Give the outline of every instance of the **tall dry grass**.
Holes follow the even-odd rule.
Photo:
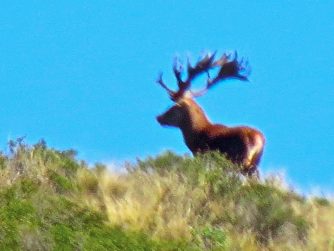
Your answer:
[[[71,223],[57,222],[63,218],[75,220],[76,224],[82,225],[74,216],[85,207],[101,216],[99,222],[101,228],[116,227],[130,233],[144,233],[159,244],[159,250],[175,250],[162,243],[169,241],[182,244],[181,250],[325,250],[334,250],[334,207],[333,202],[324,198],[303,197],[286,186],[283,180],[274,176],[259,180],[246,178],[240,175],[239,168],[226,160],[223,156],[213,153],[194,158],[175,155],[169,152],[125,165],[127,172],[109,171],[105,165],[101,164],[90,167],[84,162],[76,160],[74,151],[59,151],[48,148],[44,142],[29,147],[22,142],[13,142],[8,154],[0,154],[0,191],[11,191],[12,187],[19,190],[19,196],[27,198],[27,210],[37,209],[29,217],[36,214],[46,220],[41,227],[20,224],[20,232],[25,246],[34,241],[38,247],[52,248],[52,244],[44,245],[43,240],[51,241],[54,234],[62,235],[64,229],[69,230]],[[50,234],[42,234],[46,227],[53,229],[49,222],[51,217],[45,214],[45,210],[50,210],[52,203],[65,201],[64,209],[56,209],[63,214],[52,216],[61,227]],[[66,216],[66,206],[72,216]],[[75,238],[68,243],[79,243]],[[79,236],[86,236],[83,229]],[[103,241],[108,239],[104,233]],[[19,237],[13,236],[13,240]]]
[[[328,201],[326,205],[315,203],[310,199],[303,197],[288,189],[283,180],[271,177],[263,181],[249,180],[237,174],[237,168],[222,157],[214,155],[196,159],[176,156],[168,152],[155,158],[148,158],[129,167],[127,173],[119,174],[110,172],[106,169],[94,171],[79,170],[78,175],[79,184],[84,187],[82,196],[87,204],[98,210],[104,210],[108,217],[109,223],[118,225],[126,229],[143,231],[158,239],[177,239],[195,243],[199,247],[205,249],[209,248],[225,250],[331,250],[333,243],[333,224],[334,216],[332,203]]]

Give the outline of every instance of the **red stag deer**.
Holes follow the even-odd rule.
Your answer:
[[[258,175],[257,165],[258,165],[262,154],[265,141],[263,134],[257,130],[246,126],[234,127],[230,127],[220,124],[212,124],[208,119],[201,107],[195,102],[193,98],[205,94],[207,90],[220,81],[233,78],[246,81],[249,72],[248,63],[243,60],[238,60],[235,52],[234,57],[225,54],[219,59],[215,61],[215,54],[206,56],[197,62],[193,68],[188,61],[187,80],[182,80],[182,67],[176,60],[173,69],[178,85],[178,90],[176,91],[169,89],[162,79],[162,73],[157,81],[167,92],[172,100],[176,103],[163,114],[157,117],[157,121],[164,126],[171,126],[179,128],[182,132],[186,144],[194,155],[208,151],[218,151],[225,154],[232,162],[243,165],[243,173],[250,175],[254,174]],[[197,92],[189,90],[193,80],[202,73],[207,73],[208,79],[205,88]],[[210,78],[209,71],[218,67],[217,74],[214,78]]]

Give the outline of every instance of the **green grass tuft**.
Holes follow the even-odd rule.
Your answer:
[[[98,164],[94,167],[88,167],[85,162],[77,160],[75,150],[59,151],[48,147],[43,140],[30,147],[20,140],[10,142],[9,154],[0,154],[0,250],[329,250],[333,249],[334,231],[334,209],[333,202],[322,197],[308,198],[303,197],[271,178],[260,180],[245,177],[240,174],[240,167],[233,164],[217,153],[204,154],[196,157],[180,156],[167,152],[155,157],[149,157],[132,164],[126,164],[127,173],[112,173],[102,164]]]

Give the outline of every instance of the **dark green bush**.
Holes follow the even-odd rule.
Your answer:
[[[248,186],[244,186],[237,197],[235,199],[239,207],[243,208],[242,213],[239,214],[237,218],[239,228],[244,230],[247,229],[252,229],[260,242],[264,243],[281,236],[279,235],[284,234],[284,227],[288,225],[293,226],[295,230],[294,234],[297,236],[289,236],[290,239],[294,237],[303,240],[307,237],[308,224],[304,218],[295,213],[291,204],[291,198],[288,193],[282,191],[274,187],[272,187],[258,183],[252,183]]]

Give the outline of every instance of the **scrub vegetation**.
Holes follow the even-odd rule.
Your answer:
[[[105,164],[97,164],[90,166],[76,157],[76,152],[72,150],[62,151],[49,148],[43,140],[32,146],[25,144],[23,140],[9,141],[8,152],[0,154],[0,250],[334,250],[334,206],[331,200],[320,197],[303,197],[285,185],[283,180],[274,176],[267,177],[260,180],[240,176],[240,167],[231,163],[218,153],[210,153],[195,157],[181,156],[168,152],[131,163],[124,163],[125,172],[110,171]]]

